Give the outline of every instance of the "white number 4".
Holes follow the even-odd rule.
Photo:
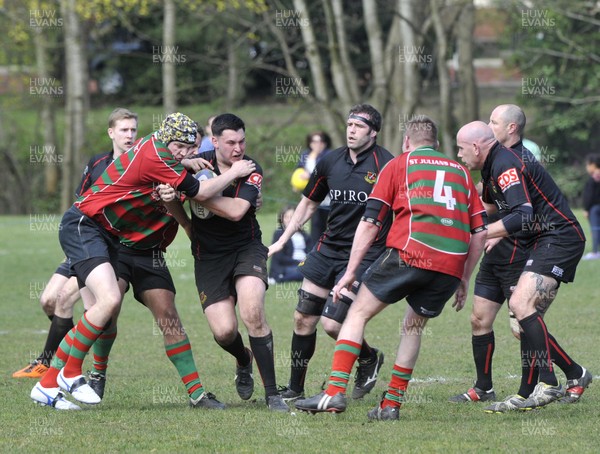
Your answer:
[[[433,199],[436,202],[445,204],[448,210],[454,210],[456,203],[456,199],[452,195],[452,189],[449,185],[444,186],[445,171],[438,170],[436,173],[436,179],[434,188]]]

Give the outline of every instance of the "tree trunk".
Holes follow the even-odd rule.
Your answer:
[[[19,163],[14,151],[17,147],[15,128],[7,124],[6,111],[0,111],[0,159],[2,159],[3,165],[0,169],[0,179],[8,190],[0,192],[0,213],[5,214],[20,214],[31,213],[31,175],[28,175],[28,168]]]
[[[176,111],[177,107],[176,74],[176,63],[175,32],[176,30],[175,26],[176,12],[174,0],[165,0],[164,5],[163,36],[163,45],[160,50],[162,65],[163,93],[163,109],[167,115]]]
[[[358,84],[358,80],[355,69],[350,58],[350,53],[348,47],[348,40],[345,28],[344,21],[343,8],[341,0],[332,0],[332,8],[334,19],[336,32],[338,40],[339,52],[341,60],[341,63],[344,69],[344,76],[346,79],[346,83],[353,103],[357,103],[360,99],[360,92]]]
[[[418,44],[415,30],[420,29],[420,25],[417,20],[417,14],[415,10],[415,0],[399,0],[401,20],[401,26],[400,28],[402,44],[404,47],[403,52],[419,52],[415,49],[421,48]],[[419,102],[420,86],[420,78],[418,65],[414,63],[414,57],[420,55],[412,55],[412,61],[406,60],[402,66],[404,70],[404,97],[403,102],[405,115],[409,118],[414,113],[415,109]]]
[[[341,140],[340,125],[332,109],[330,108],[331,100],[327,86],[327,82],[324,69],[318,48],[318,44],[316,38],[308,13],[308,9],[305,0],[293,0],[295,10],[299,12],[302,19],[308,21],[308,26],[301,27],[301,32],[305,48],[305,52],[309,65],[314,86],[314,95],[310,94],[317,100],[318,112],[315,112],[315,116],[322,116],[327,131],[331,136],[335,144],[339,144]]]
[[[45,189],[44,194],[50,196],[55,195],[58,191],[58,184],[59,174],[57,165],[58,159],[56,149],[55,113],[51,96],[43,95],[41,100],[42,104],[41,109],[41,119],[43,138],[43,149],[46,155],[44,162]],[[50,81],[50,74],[48,70],[46,41],[47,37],[42,33],[43,27],[33,27],[37,76],[44,81]]]
[[[472,37],[475,25],[475,8],[472,0],[467,0],[461,12],[457,29],[458,59],[458,78],[461,86],[460,93],[460,123],[464,124],[479,119],[479,102],[475,70],[473,62],[474,56],[474,49]]]
[[[365,29],[366,29],[371,61],[373,92],[370,98],[375,107],[381,112],[383,111],[386,103],[386,99],[388,95],[387,76],[385,72],[384,55],[381,27],[378,20],[377,6],[374,0],[363,0],[362,4],[364,13]]]
[[[226,107],[229,111],[238,106],[239,99],[239,65],[236,50],[236,46],[235,42],[230,41],[227,46],[228,77],[226,101]]]
[[[352,105],[357,102],[352,97],[346,76],[346,68],[342,65],[341,58],[339,51],[339,46],[340,40],[337,33],[334,16],[329,0],[323,0],[328,41],[329,59],[331,67],[330,73],[335,91],[344,111],[348,111]]]
[[[393,41],[388,39],[387,54],[392,55],[395,60],[395,64],[389,63],[391,72],[389,78],[391,82],[390,90],[392,101],[387,111],[386,129],[384,130],[385,144],[389,150],[396,154],[401,153],[401,148],[405,123],[411,119],[420,100],[420,77],[417,66],[414,62],[412,56],[409,60],[406,55],[418,47],[418,42],[415,30],[420,30],[422,25],[416,10],[416,4],[414,0],[397,0],[397,9],[399,14],[398,25],[392,27],[392,34],[399,37]]]
[[[275,26],[267,13],[264,13],[265,23],[275,38],[282,52],[285,63],[286,73],[280,72],[287,77],[291,77],[298,83],[298,87],[304,93],[306,85],[300,76],[294,63],[291,50],[286,41],[286,38],[280,27]],[[344,136],[341,132],[339,123],[332,109],[324,109],[315,98],[309,89],[305,100],[317,111],[322,111],[324,116],[329,117],[324,121],[328,125],[335,125],[327,130],[332,140],[332,144],[336,147],[344,143]]]
[[[85,53],[85,44],[80,19],[75,10],[75,0],[61,0],[61,9],[64,19],[64,37],[66,73],[65,137],[61,199],[61,210],[64,211],[73,203],[74,189],[78,182],[83,164],[81,157],[86,134],[87,102],[87,89],[88,71]]]
[[[451,107],[451,100],[450,79],[446,63],[448,47],[448,37],[441,16],[440,6],[443,6],[443,0],[431,0],[431,15],[436,36],[438,78],[440,98],[440,108],[439,131],[441,134],[441,149],[446,155],[451,157],[454,153],[454,140],[453,135],[454,125]]]

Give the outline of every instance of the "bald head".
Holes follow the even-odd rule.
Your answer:
[[[492,129],[485,123],[481,121],[474,121],[463,126],[458,132],[457,137],[458,141],[460,136],[465,140],[471,142],[479,142],[483,141],[487,142],[495,139]]]
[[[458,150],[458,155],[463,161],[466,167],[470,169],[481,169],[490,150],[497,141],[492,130],[487,124],[481,121],[475,121],[465,125],[458,131],[456,139]]]
[[[504,104],[496,107],[492,112],[490,116],[489,126],[491,127],[497,139],[505,146],[510,147],[520,141],[522,137],[526,123],[526,118],[524,112],[519,106],[512,104]]]

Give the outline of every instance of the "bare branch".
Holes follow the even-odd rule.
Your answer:
[[[569,104],[574,106],[578,105],[582,105],[600,102],[600,96],[593,96],[582,98],[574,98],[551,96],[540,96],[540,98],[556,103],[564,103]]]
[[[600,57],[591,52],[589,52],[583,48],[573,41],[569,39],[564,35],[560,29],[556,29],[556,36],[563,42],[572,48],[577,50],[581,54],[586,55],[593,60],[600,63]]]
[[[566,11],[565,16],[595,25],[600,26],[600,20],[595,19],[590,16],[585,16],[581,14],[570,11]]]

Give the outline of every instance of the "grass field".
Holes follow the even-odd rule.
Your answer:
[[[186,394],[175,370],[166,357],[161,336],[148,311],[134,300],[130,292],[125,298],[119,322],[119,335],[112,352],[105,399],[99,406],[79,412],[60,412],[33,405],[28,396],[35,380],[11,378],[11,373],[35,358],[43,345],[49,324],[38,305],[38,296],[62,257],[57,238],[59,214],[29,217],[0,217],[1,315],[2,361],[0,375],[0,452],[259,452],[598,452],[600,444],[597,382],[593,384],[578,404],[566,406],[553,404],[536,412],[486,415],[481,404],[448,404],[447,397],[466,390],[474,380],[469,323],[470,300],[464,312],[456,313],[448,306],[441,316],[427,325],[421,353],[399,423],[367,423],[366,412],[377,403],[390,377],[405,303],[396,304],[371,322],[367,329],[367,340],[385,352],[386,358],[376,389],[362,401],[351,401],[347,412],[338,415],[272,414],[266,410],[261,386],[257,386],[252,401],[241,402],[234,389],[234,359],[215,345],[197,299],[193,278],[193,263],[186,237],[180,233],[166,257],[176,282],[178,309],[190,339],[204,386],[230,407],[222,413],[189,409]],[[596,381],[600,382],[600,353],[597,347],[600,318],[598,310],[600,262],[581,262],[575,283],[563,286],[546,319],[549,327],[568,352],[592,372]],[[275,337],[275,364],[279,384],[285,384],[289,374],[289,349],[297,285],[278,284],[267,291],[267,315]],[[518,344],[509,332],[507,313],[503,308],[496,326],[495,389],[500,398],[517,391],[519,370]],[[316,394],[329,371],[334,342],[320,330],[316,353],[309,368],[307,393]],[[260,217],[266,244],[275,226],[275,214],[262,213]],[[79,303],[76,316],[82,314]]]

